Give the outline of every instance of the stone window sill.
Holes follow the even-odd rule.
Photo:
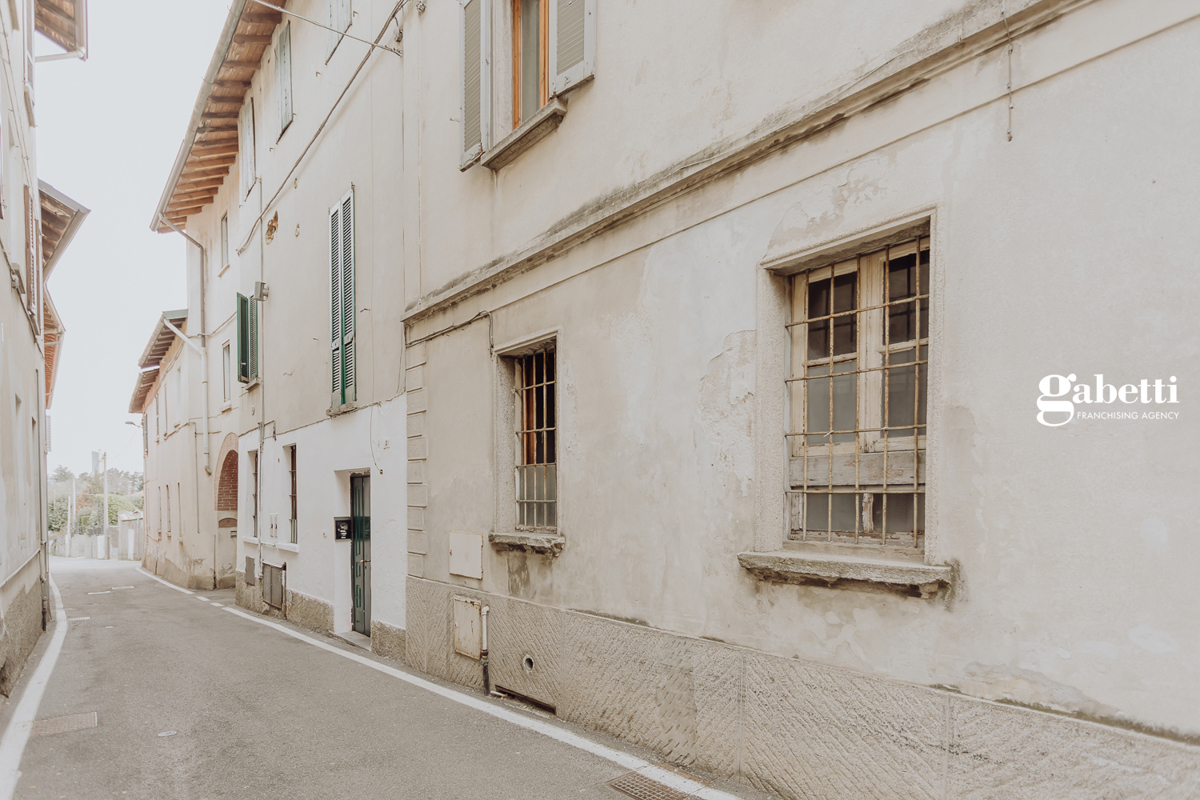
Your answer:
[[[354,411],[357,408],[355,400],[339,406],[332,407],[326,411],[327,416],[334,417]]]
[[[560,98],[555,97],[499,142],[481,155],[480,163],[487,168],[497,171],[513,161],[521,154],[554,131],[558,127],[566,113],[566,103]]]
[[[271,542],[268,546],[279,550],[296,553],[300,552],[298,544],[278,542]]]
[[[489,533],[489,542],[497,549],[503,551],[508,550],[529,552],[552,556],[557,556],[565,546],[565,538],[557,533],[544,532],[519,531],[510,533]]]
[[[740,565],[760,580],[784,583],[879,590],[926,598],[933,597],[950,588],[953,582],[953,569],[949,566],[928,565],[923,563],[878,557],[784,550],[772,552],[745,552],[737,554]]]

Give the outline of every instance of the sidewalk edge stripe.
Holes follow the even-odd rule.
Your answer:
[[[223,607],[224,611],[274,629],[280,632],[383,673],[450,700],[543,735],[619,765],[632,771],[636,771],[665,786],[689,793],[703,800],[738,800],[736,796],[717,790],[663,769],[635,756],[605,746],[553,725],[512,712],[479,698],[431,682],[377,662],[359,654],[346,651],[278,624],[230,607]]]
[[[136,566],[137,571],[144,575],[157,581],[170,588],[188,595],[193,595],[194,592],[175,585],[149,572],[140,566]]]

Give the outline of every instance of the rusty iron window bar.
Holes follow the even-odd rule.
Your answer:
[[[517,428],[515,480],[516,484],[517,528],[524,530],[552,530],[557,528],[556,461],[556,379],[555,348],[551,345],[540,350],[513,359]]]
[[[790,541],[879,546],[923,552],[925,525],[925,483],[930,290],[930,238],[923,236],[793,276],[791,280],[790,377],[786,379],[789,395],[789,537]]]

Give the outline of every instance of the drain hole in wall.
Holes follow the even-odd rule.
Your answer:
[[[526,672],[532,673],[534,669],[535,665],[533,660],[530,655],[525,655],[522,662],[524,668]]]

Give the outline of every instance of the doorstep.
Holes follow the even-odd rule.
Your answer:
[[[353,630],[348,631],[336,632],[332,635],[342,640],[347,643],[371,652],[371,638]]]

